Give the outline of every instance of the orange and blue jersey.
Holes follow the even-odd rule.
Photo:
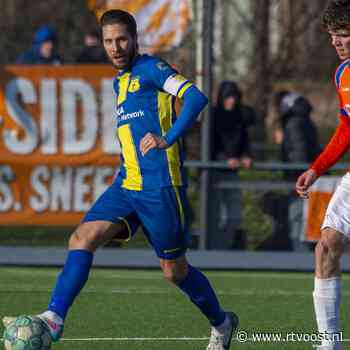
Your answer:
[[[339,101],[339,106],[340,122],[333,136],[323,152],[320,155],[311,166],[311,169],[315,170],[318,176],[319,176],[337,162],[350,147],[350,58],[340,64],[336,71],[334,79]]]
[[[166,149],[151,149],[144,157],[141,153],[139,145],[142,138],[149,132],[160,136],[164,136],[167,141],[167,134],[174,124],[177,118],[175,110],[175,98],[177,97],[181,99],[192,84],[178,73],[165,62],[155,57],[147,55],[141,55],[136,57],[130,68],[119,73],[114,82],[114,89],[117,96],[117,112],[116,112],[118,135],[121,146],[121,152],[122,162],[117,181],[124,189],[137,190],[168,186],[181,186],[186,184],[185,173],[183,169],[183,152],[180,140],[171,140],[171,146]]]
[[[346,117],[350,117],[350,60],[348,59],[341,64],[336,71],[335,76],[335,83],[338,95],[339,100],[340,114]]]

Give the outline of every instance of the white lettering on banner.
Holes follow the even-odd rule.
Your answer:
[[[113,79],[103,79],[101,84],[101,111],[103,118],[103,127],[102,125],[103,139],[102,145],[103,147],[103,151],[108,154],[120,154],[121,152],[119,141],[116,136],[116,125],[114,120],[111,119],[114,113],[116,103],[116,99],[113,90]]]
[[[49,207],[50,196],[45,182],[49,181],[49,176],[50,176],[48,167],[43,166],[39,166],[34,169],[31,176],[31,185],[33,189],[37,192],[38,196],[31,196],[29,200],[30,207],[34,210],[38,212],[42,212],[48,209]]]
[[[67,212],[71,211],[78,212],[83,212],[88,210],[96,199],[105,191],[108,186],[107,180],[114,174],[115,170],[113,167],[81,167],[75,168],[69,167],[63,168],[55,167],[51,169],[45,166],[38,166],[33,171],[31,177],[31,185],[35,193],[29,197],[29,202],[30,206],[34,211],[41,212],[47,210],[56,212],[61,210]]]
[[[11,167],[7,166],[0,166],[0,212],[4,212],[8,211],[13,207],[14,203],[14,199],[13,194],[11,188],[8,184],[14,179],[15,175]]]
[[[38,128],[31,116],[23,109],[17,99],[17,95],[20,94],[23,103],[33,104],[37,102],[37,96],[32,82],[26,79],[20,78],[14,78],[6,85],[6,107],[8,112],[11,117],[20,127],[24,129],[25,137],[19,137],[17,130],[13,129],[12,130],[6,129],[4,131],[4,142],[6,146],[11,152],[19,154],[29,154],[38,146]]]
[[[41,95],[40,99],[41,103],[41,147],[43,154],[56,154],[58,150],[57,137],[57,92],[56,81],[53,79],[43,79],[41,82]]]
[[[70,211],[71,206],[72,186],[73,169],[69,168],[63,169],[55,166],[52,170],[51,188],[51,192],[50,211],[57,211],[61,210],[66,211]]]
[[[97,130],[97,107],[96,98],[93,90],[89,84],[79,79],[68,79],[62,81],[62,99],[63,109],[62,113],[63,123],[63,150],[65,154],[82,154],[91,150],[94,146],[96,142]],[[82,126],[82,132],[78,136],[77,123],[77,106],[78,98],[80,103],[81,101],[83,111],[82,116],[83,121]]]
[[[107,154],[120,154],[121,150],[116,134],[116,123],[113,119],[116,101],[113,91],[113,79],[101,79],[101,96],[97,96],[94,90],[88,82],[80,79],[70,79],[62,80],[60,87],[56,79],[42,79],[40,83],[40,95],[37,96],[34,85],[29,79],[17,78],[11,80],[6,86],[6,106],[9,117],[15,121],[23,135],[18,132],[18,128],[4,129],[3,137],[5,147],[14,154],[31,154],[40,144],[40,149],[44,155],[53,155],[58,153],[61,142],[64,154],[81,154],[91,151],[96,144],[97,137],[101,134],[102,151]],[[33,104],[39,102],[41,111],[40,121],[36,121],[24,108],[23,104]],[[99,106],[102,119],[100,127],[98,129],[98,108]],[[82,129],[78,131],[78,117],[77,112],[78,106],[82,112],[79,116],[79,123]],[[62,111],[62,124],[59,119],[58,111]],[[59,88],[61,92],[61,99],[57,99]],[[58,129],[62,125],[62,132]],[[63,139],[59,142],[58,136]]]
[[[91,177],[93,173],[93,168],[91,167],[80,167],[82,168],[78,168],[76,174],[74,184],[75,195],[74,200],[74,208],[73,206],[74,211],[87,211],[92,203],[85,201],[85,199],[86,195],[91,191],[90,187],[86,182],[86,178],[90,176]]]

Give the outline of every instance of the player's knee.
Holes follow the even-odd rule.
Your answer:
[[[187,266],[186,268],[182,266],[177,265],[172,262],[166,262],[162,264],[163,275],[166,280],[176,285],[180,284],[186,277],[187,275]]]
[[[317,258],[323,261],[332,261],[340,259],[344,249],[341,243],[336,239],[323,238],[317,243],[315,252]]]
[[[319,240],[316,246],[315,250],[315,254],[317,258],[322,260],[327,256],[328,252],[329,252],[327,243],[325,240],[321,239],[322,240]]]
[[[97,248],[94,248],[92,242],[90,238],[91,235],[90,235],[85,232],[86,230],[79,226],[76,230],[71,236],[69,240],[69,249],[81,249],[88,250],[92,252]]]
[[[83,242],[82,243],[82,239],[76,231],[70,236],[70,237],[68,245],[69,247],[69,249],[79,249],[83,248],[81,246]]]

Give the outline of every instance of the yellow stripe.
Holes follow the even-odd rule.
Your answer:
[[[185,226],[185,222],[184,211],[182,204],[181,198],[180,196],[179,189],[176,187],[174,187],[174,190],[175,192],[178,205],[180,214],[181,225],[184,231]]]
[[[113,241],[123,242],[126,243],[130,241],[132,237],[132,231],[128,221],[123,217],[118,217],[119,220],[123,222],[126,226],[128,233],[128,237],[126,238],[119,238],[117,237],[113,238]]]
[[[118,127],[118,136],[121,144],[123,157],[124,157],[124,164],[126,171],[126,179],[124,179],[122,186],[123,187],[130,190],[142,190],[142,178],[137,156],[136,148],[133,140],[132,135],[129,124]]]
[[[164,92],[158,92],[158,115],[162,132],[162,135],[165,135],[172,125],[172,95]],[[173,186],[182,186],[182,179],[180,169],[180,156],[179,145],[176,141],[174,144],[166,149],[166,154],[168,162],[168,166],[171,179]]]
[[[128,73],[124,73],[121,77],[118,77],[119,82],[118,97],[117,102],[118,106],[123,103],[126,99],[127,97],[127,93],[130,81],[130,77],[131,73],[129,71]]]
[[[188,82],[180,89],[180,90],[177,95],[180,99],[182,98],[184,94],[187,90],[189,88],[193,85],[192,83]]]

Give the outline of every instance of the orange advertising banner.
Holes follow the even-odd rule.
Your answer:
[[[304,201],[304,206],[303,213],[305,229],[305,240],[308,241],[314,242],[319,240],[321,236],[321,228],[328,205],[331,198],[333,194],[340,182],[341,178],[334,176],[323,176],[316,181],[314,185],[310,189],[309,196],[308,200]]]
[[[116,99],[113,90],[113,77],[115,73],[111,67],[106,65],[62,66],[13,66],[0,67],[0,225],[75,225],[81,220],[85,212],[110,183],[119,164],[120,147],[116,135],[115,103]]]

